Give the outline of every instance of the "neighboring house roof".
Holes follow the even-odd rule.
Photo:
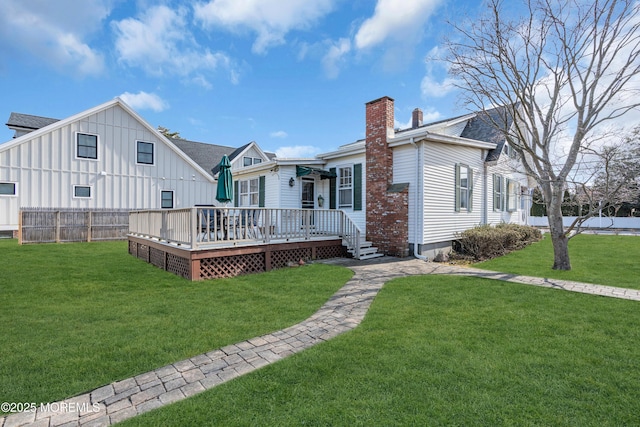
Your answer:
[[[59,119],[50,118],[19,113],[11,112],[8,122],[5,124],[11,129],[36,130],[58,121]]]
[[[181,150],[205,170],[213,176],[218,173],[220,161],[225,154],[232,160],[232,155],[237,149],[230,147],[217,145],[174,138],[169,139]]]

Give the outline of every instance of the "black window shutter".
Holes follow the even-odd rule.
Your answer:
[[[353,168],[354,178],[353,176],[354,182],[354,194],[353,207],[354,211],[362,211],[362,164],[354,164]]]
[[[259,207],[265,207],[265,176],[260,176],[259,179]]]
[[[329,205],[330,209],[336,209],[336,191],[337,179],[335,178],[330,178],[330,188],[329,197],[330,195]],[[336,168],[330,168],[330,172],[333,174],[337,173],[336,172]]]
[[[234,193],[233,197],[234,201],[234,206],[237,207],[239,206],[239,194],[238,192],[239,188],[238,181],[235,181],[234,184]]]

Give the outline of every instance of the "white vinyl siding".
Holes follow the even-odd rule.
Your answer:
[[[424,239],[422,243],[426,244],[450,241],[455,238],[456,233],[482,223],[482,209],[479,208],[482,202],[482,186],[484,161],[478,149],[467,147],[460,147],[430,142],[424,142],[423,168],[422,168],[424,180],[422,213],[423,221],[423,235]],[[473,189],[470,201],[474,209],[470,212],[465,211],[459,212],[454,212],[456,191],[455,168],[456,163],[466,164],[474,171],[471,184]]]

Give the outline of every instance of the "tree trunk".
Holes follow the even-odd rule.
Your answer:
[[[552,268],[555,270],[571,270],[571,266],[568,249],[568,240],[564,230],[562,212],[562,192],[555,192],[550,202],[547,207],[550,231],[554,253],[554,263]]]

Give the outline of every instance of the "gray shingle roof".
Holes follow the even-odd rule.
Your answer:
[[[44,117],[25,114],[19,113],[11,112],[9,119],[6,125],[11,128],[16,128],[36,130],[49,125],[60,120],[56,119]]]
[[[497,144],[496,149],[490,150],[485,160],[487,162],[497,161],[504,148],[505,142],[504,132],[496,129],[496,124],[500,124],[504,127],[505,131],[509,129],[513,122],[513,118],[510,113],[510,109],[506,106],[500,106],[489,110],[478,112],[476,116],[468,122],[460,137],[487,142],[492,142]]]
[[[181,139],[170,138],[171,141],[181,150],[195,161],[196,163],[213,176],[218,172],[220,161],[225,154],[231,159],[233,159],[232,154],[238,150],[236,148],[198,142]]]

